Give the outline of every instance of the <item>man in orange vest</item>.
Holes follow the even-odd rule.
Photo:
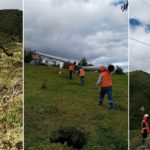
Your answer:
[[[145,146],[146,146],[146,143],[147,135],[150,131],[150,129],[147,121],[149,116],[150,115],[146,114],[143,116],[143,119],[141,124],[142,128],[142,133],[141,131],[142,135],[142,145]]]
[[[106,93],[108,95],[109,103],[109,109],[112,110],[114,106],[113,103],[112,88],[112,83],[111,74],[114,70],[115,69],[113,65],[109,65],[107,69],[106,68],[102,66],[101,68],[100,66],[100,74],[98,80],[96,84],[96,88],[98,88],[100,86],[101,88],[99,98],[99,105],[102,106],[103,106],[103,100]]]
[[[69,66],[69,79],[72,80],[72,75],[75,68],[73,64],[71,63]]]
[[[80,78],[80,84],[83,85],[84,85],[85,70],[81,67],[80,68],[78,74]]]

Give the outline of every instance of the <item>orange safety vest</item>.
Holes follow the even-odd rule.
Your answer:
[[[111,73],[107,71],[100,73],[102,74],[101,87],[107,87],[112,86]]]
[[[70,71],[73,71],[74,69],[74,65],[70,65],[69,68]]]
[[[75,70],[75,66],[73,64],[73,70]]]
[[[150,132],[150,129],[148,124],[144,119],[141,124],[141,127],[143,123],[143,121],[146,125],[146,131],[149,132]],[[143,128],[144,127],[142,127],[142,128]]]
[[[84,69],[80,69],[79,72],[80,70],[79,76],[85,76],[85,72]]]

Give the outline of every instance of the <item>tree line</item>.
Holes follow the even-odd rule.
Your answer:
[[[24,62],[27,63],[32,63],[30,62],[34,59],[35,51],[31,50],[25,50],[24,53]],[[89,63],[88,64],[88,59],[85,57],[83,57],[78,63],[77,65],[75,61],[74,64],[74,65],[81,66],[93,66],[93,64]],[[123,69],[124,68],[122,68],[118,66],[116,66],[115,73],[116,74],[124,75],[125,73]],[[66,69],[68,69],[70,63],[68,62],[67,62],[63,64],[63,68]],[[53,63],[52,67],[53,66],[55,66],[59,67],[59,64]],[[40,61],[42,60],[40,60],[39,63],[42,63]]]

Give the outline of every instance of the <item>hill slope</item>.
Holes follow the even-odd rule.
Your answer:
[[[146,73],[142,71],[135,71],[130,73],[130,147],[132,150],[136,150],[139,148],[140,150],[141,142],[141,122],[144,114],[150,112],[150,100],[149,102],[150,96],[150,91],[149,93],[150,85],[150,74]],[[141,106],[144,106],[145,110],[144,111],[140,111]]]
[[[22,149],[22,140],[23,136],[22,121],[22,81],[22,43],[17,43],[11,40],[11,36],[15,31],[15,34],[19,37],[21,42],[22,32],[22,12],[17,10],[0,10],[0,42],[3,46],[4,48],[0,49],[0,149]],[[4,49],[10,50],[13,52],[13,56],[9,57],[1,50]]]
[[[150,91],[149,93],[150,85],[150,74],[145,73],[145,72],[140,71],[130,72],[130,127],[131,129],[135,129],[139,127],[140,126],[140,122],[139,121],[142,117],[144,112],[141,112],[140,110],[141,106],[144,106],[145,110],[146,113],[150,112],[150,100],[149,102],[150,96]]]
[[[108,150],[126,150],[128,146],[128,83],[128,77],[124,75],[122,76],[114,75],[113,80],[114,83],[113,88],[114,102],[115,100],[116,110],[112,111],[108,110],[108,101],[106,97],[103,108],[99,108],[98,104],[98,100],[99,90],[95,90],[95,84],[98,77],[98,73],[92,72],[87,72],[86,77],[85,86],[80,86],[78,77],[74,74],[74,78],[71,82],[68,78],[68,71],[64,70],[62,74],[58,74],[59,69],[57,68],[42,66],[35,65],[25,64],[25,129],[25,150],[30,149],[34,150],[39,149],[43,150],[46,149],[52,149],[73,150],[73,147],[68,147],[65,143],[63,144],[50,143],[49,137],[53,138],[53,133],[55,133],[55,137],[63,133],[65,137],[69,134],[64,131],[60,131],[60,129],[69,129],[76,128],[78,132],[80,130],[86,134],[86,143],[82,149],[85,150],[101,150],[99,149]],[[77,135],[74,140],[78,138]]]
[[[6,9],[4,10],[0,10],[0,42],[5,43],[8,41],[9,41],[11,35],[16,34],[14,35],[18,36],[19,40],[22,41],[22,27],[23,23],[22,18],[22,11],[13,9]]]

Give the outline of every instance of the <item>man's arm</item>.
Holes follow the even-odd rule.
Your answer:
[[[102,75],[101,72],[97,81],[96,86],[97,88],[100,84],[102,79]]]

